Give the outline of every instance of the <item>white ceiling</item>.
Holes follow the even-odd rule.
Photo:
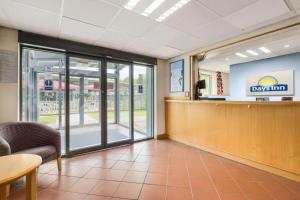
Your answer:
[[[210,53],[206,56],[205,60],[199,63],[199,68],[212,71],[219,71],[229,73],[230,71],[230,65],[264,59],[279,56],[293,53],[300,52],[300,27],[299,27],[283,31],[267,36],[262,37],[255,39],[239,44],[216,50]],[[263,46],[267,48],[272,52],[267,54],[257,49]],[[253,50],[260,55],[254,56],[246,52],[248,50]],[[236,55],[234,55],[238,52],[248,56],[247,58],[242,58]]]
[[[162,22],[155,21],[156,18],[175,4],[179,0],[167,0],[163,3],[152,13],[147,17],[141,15],[147,6],[153,2],[153,0],[141,0],[134,9],[130,11],[122,7],[129,0],[0,0],[0,25],[31,32],[97,45],[155,57],[167,59],[244,33],[277,22],[293,17],[300,14],[300,0],[192,0],[187,4]]]

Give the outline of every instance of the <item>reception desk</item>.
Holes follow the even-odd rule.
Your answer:
[[[180,100],[166,100],[166,133],[170,139],[196,147],[203,150],[255,167],[295,180],[300,181],[300,102],[272,102],[226,101],[202,101]]]

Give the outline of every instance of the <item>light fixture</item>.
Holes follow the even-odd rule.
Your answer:
[[[265,47],[260,47],[259,50],[261,50],[263,52],[269,54],[267,53],[271,53],[271,51]]]
[[[247,58],[248,56],[244,54],[240,53],[235,53],[235,55],[236,55],[243,58]]]
[[[165,0],[156,0],[154,1],[146,8],[142,14],[142,15],[147,16],[150,14],[162,4]]]
[[[254,56],[260,55],[258,53],[252,50],[247,50],[246,52],[249,54],[253,55]]]
[[[140,0],[130,0],[126,3],[128,4],[125,4],[124,8],[129,9],[127,10],[132,10],[137,4]]]
[[[290,46],[291,45],[288,44],[284,45],[284,48],[289,48]]]
[[[181,0],[179,1],[174,5],[162,14],[155,20],[159,22],[160,22],[164,20],[175,12],[179,9],[185,5],[189,2],[191,1],[189,0]]]

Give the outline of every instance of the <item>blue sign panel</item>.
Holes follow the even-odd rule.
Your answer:
[[[53,81],[51,80],[45,80],[44,83],[44,90],[51,91],[53,90]]]
[[[143,93],[143,85],[138,85],[138,93],[141,94]]]

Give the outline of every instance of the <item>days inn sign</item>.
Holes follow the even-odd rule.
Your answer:
[[[287,70],[285,71],[281,71],[265,73],[262,74],[250,75],[247,80],[247,95],[250,96],[270,96],[274,95],[283,96],[292,96],[294,93],[294,74],[293,70]]]

